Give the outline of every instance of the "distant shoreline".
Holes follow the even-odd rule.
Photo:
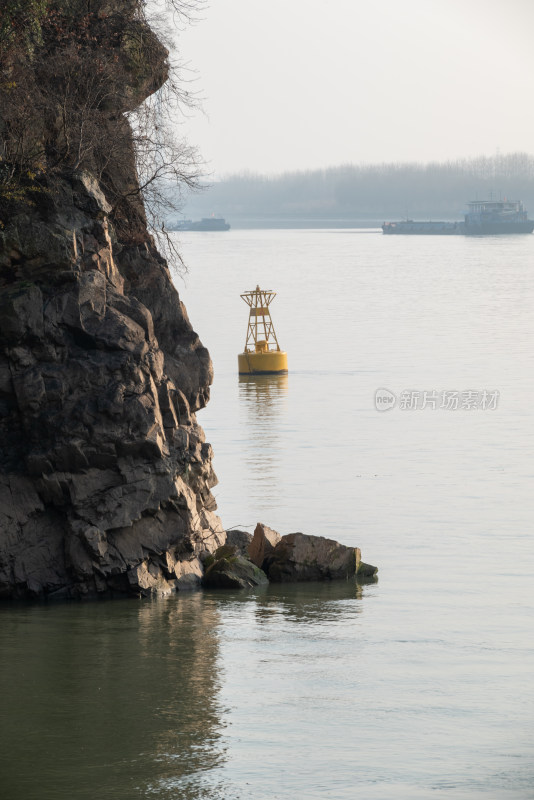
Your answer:
[[[408,219],[450,221],[462,219],[467,211],[466,203],[471,200],[492,200],[521,199],[527,209],[534,210],[534,156],[524,153],[510,154],[443,162],[417,163],[346,164],[328,168],[296,171],[273,175],[246,173],[230,175],[202,185],[203,192],[175,196],[169,186],[169,197],[180,211],[169,214],[169,221],[179,216],[194,219],[213,215],[224,217],[232,227],[310,228],[321,227],[360,227],[381,226],[383,222]]]

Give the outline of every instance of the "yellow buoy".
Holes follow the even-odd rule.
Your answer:
[[[250,307],[246,341],[244,352],[238,355],[238,364],[239,374],[257,375],[273,373],[284,374],[288,372],[287,353],[280,350],[271,317],[269,306],[277,293],[270,291],[263,291],[257,286],[255,290],[241,294],[242,298]]]

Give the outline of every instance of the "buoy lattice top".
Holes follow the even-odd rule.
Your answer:
[[[277,293],[270,290],[262,290],[256,285],[256,289],[240,295],[250,308],[245,347],[244,352],[264,352],[268,350],[280,350],[270,313],[269,306]]]

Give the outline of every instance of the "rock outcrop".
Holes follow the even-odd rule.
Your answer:
[[[277,582],[302,581],[314,581],[338,579],[346,579],[356,575],[361,560],[359,548],[345,546],[331,539],[319,536],[313,536],[298,532],[283,536],[275,547],[271,554],[267,556],[263,563],[263,567],[267,574],[270,581]]]
[[[209,355],[191,326],[170,278],[168,267],[151,242],[126,248],[115,241],[107,217],[110,208],[94,179],[82,173],[63,183],[61,193],[43,209],[17,216],[0,234],[0,595],[17,597],[54,594],[81,595],[113,590],[139,593],[160,592],[198,583],[203,572],[199,558],[219,546],[225,539],[210,490],[215,484],[211,449],[194,415],[208,400],[212,371]]]
[[[228,531],[226,544],[205,559],[203,585],[207,588],[224,588],[241,589],[262,586],[268,583],[305,582],[355,579],[357,584],[375,583],[378,568],[361,561],[359,548],[344,545],[332,539],[298,532],[282,536],[262,523],[257,523],[253,537],[241,531]]]
[[[219,588],[243,588],[262,584],[261,579],[258,583],[242,581],[242,577],[248,578],[246,563],[248,561],[248,573],[253,576],[264,576],[272,583],[344,580],[355,578],[358,584],[376,582],[377,567],[362,562],[359,548],[347,546],[328,538],[298,532],[282,536],[276,531],[261,523],[257,523],[253,536],[238,530],[227,532],[227,543],[206,561],[205,586]],[[257,573],[251,571],[253,565]]]

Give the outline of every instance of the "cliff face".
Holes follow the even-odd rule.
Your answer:
[[[152,593],[195,586],[202,573],[201,556],[216,549],[225,539],[210,490],[217,482],[211,464],[212,452],[194,415],[208,401],[212,370],[209,355],[192,328],[165,263],[147,233],[139,200],[130,201],[135,214],[136,237],[121,235],[114,221],[112,208],[90,169],[76,168],[56,173],[49,188],[44,177],[37,204],[17,206],[0,232],[0,597],[75,596],[109,592]],[[162,55],[157,69],[137,80],[135,90],[138,103],[166,78]],[[108,184],[137,185],[133,157],[123,159],[117,175],[108,167]]]
[[[217,482],[211,466],[212,452],[193,413],[207,402],[212,372],[209,355],[193,331],[164,262],[150,243],[126,248],[111,240],[106,201],[93,178],[83,173],[63,185],[61,194],[45,213],[18,216],[1,236],[0,321],[0,592],[4,595],[55,593],[82,594],[95,591],[168,589],[202,574],[198,556],[217,547],[224,539],[210,490]]]

